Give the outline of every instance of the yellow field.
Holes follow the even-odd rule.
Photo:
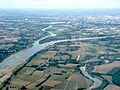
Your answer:
[[[120,90],[120,87],[119,87],[115,85],[109,84],[111,85],[109,85],[103,90]]]
[[[120,61],[115,61],[109,64],[106,64],[102,65],[94,66],[94,68],[93,72],[106,73],[111,70],[115,67],[120,67]]]

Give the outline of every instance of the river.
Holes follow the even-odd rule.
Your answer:
[[[40,41],[44,39],[49,37],[56,36],[56,34],[49,32],[47,33],[51,34],[38,40],[34,42],[32,47],[22,50],[21,51],[11,55],[0,63],[0,71],[1,69],[0,74],[1,72],[4,68],[5,68],[9,66],[12,66],[17,64],[21,64],[27,60],[31,57],[36,53],[42,50],[48,46],[52,45],[56,43],[70,41],[85,40],[100,39],[110,37],[116,37],[114,36],[110,36],[96,37],[83,38],[73,39],[60,40],[48,42],[41,44],[39,44],[39,40]],[[83,68],[82,66],[81,69],[81,70],[84,75],[85,76],[94,81],[94,84],[89,88],[98,87],[101,83],[101,81],[97,80],[97,79],[90,76]],[[46,31],[45,30],[50,28],[51,27],[53,26],[51,25],[46,28],[42,29],[42,31]]]

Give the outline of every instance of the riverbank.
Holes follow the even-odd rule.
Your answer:
[[[38,52],[46,48],[47,47],[56,43],[63,42],[72,41],[87,40],[101,39],[104,38],[112,37],[114,36],[99,37],[85,38],[73,39],[61,40],[53,41],[41,44],[39,44],[39,41],[45,38],[50,37],[53,35],[49,35],[51,36],[47,36],[39,40],[34,43],[32,48],[28,48],[28,49],[22,51],[10,56],[8,59],[1,63],[0,64],[0,73],[5,75],[0,79],[1,83],[12,75],[13,70],[19,65],[26,63],[26,60],[30,60],[28,59],[30,58]],[[96,82],[97,81],[98,83],[98,80],[96,80],[95,77],[93,81],[95,82],[93,86],[90,87],[92,88],[97,86],[100,85],[100,83],[97,85]],[[86,75],[88,76],[86,73],[88,72],[84,73],[85,77]],[[88,78],[92,80],[91,76],[89,77]]]

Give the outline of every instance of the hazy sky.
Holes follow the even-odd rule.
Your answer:
[[[69,9],[73,8],[71,9],[80,8],[120,8],[120,0],[0,0],[0,8],[33,8],[48,9]]]

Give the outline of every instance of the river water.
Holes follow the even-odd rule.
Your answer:
[[[82,72],[84,76],[88,78],[94,82],[93,85],[87,90],[91,90],[91,89],[99,87],[102,83],[102,81],[89,75],[89,74],[85,69],[85,67],[80,67],[80,69]]]

